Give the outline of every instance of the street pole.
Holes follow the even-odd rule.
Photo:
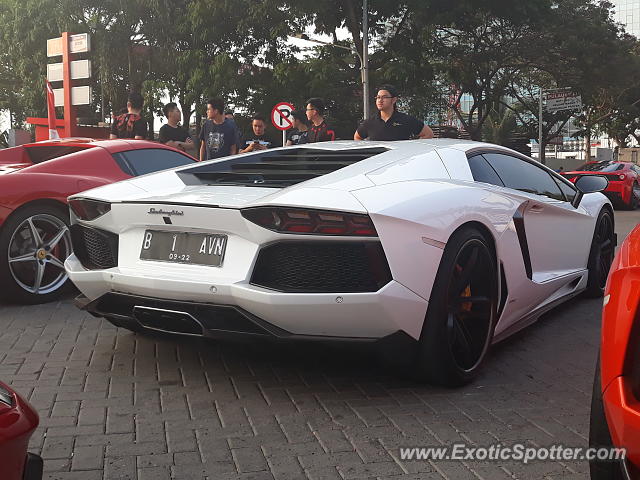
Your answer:
[[[64,115],[64,137],[72,137],[77,136],[77,126],[76,110],[72,100],[72,90],[73,86],[71,76],[71,63],[70,40],[70,34],[67,32],[63,32],[62,37],[63,77]]]
[[[539,143],[539,161],[543,164],[545,164],[543,153],[544,155],[542,142],[543,140],[543,90],[540,86],[539,97],[539,135],[538,139]]]
[[[369,85],[369,70],[368,47],[368,0],[363,0],[363,47],[361,67],[362,71],[363,97],[363,119],[366,120],[369,115],[370,90]]]

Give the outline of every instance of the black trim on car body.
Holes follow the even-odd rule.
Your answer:
[[[524,218],[524,213],[529,202],[527,201],[518,207],[513,216],[513,220],[517,235],[525,269],[526,274],[528,279],[532,280],[532,267],[525,227]]]

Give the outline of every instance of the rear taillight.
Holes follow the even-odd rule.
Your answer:
[[[69,205],[74,214],[81,220],[90,221],[95,219],[107,213],[111,210],[111,204],[107,202],[102,202],[102,201],[79,198],[69,200]]]
[[[325,235],[346,236],[377,237],[377,233],[369,215],[319,210],[300,209],[280,207],[256,207],[241,210],[243,217],[250,221],[267,229],[281,233]]]

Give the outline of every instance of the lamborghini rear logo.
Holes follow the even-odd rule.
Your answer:
[[[148,214],[154,214],[168,216],[183,216],[185,212],[177,210],[173,209],[174,210],[168,211],[163,209],[157,210],[153,207],[149,209]]]

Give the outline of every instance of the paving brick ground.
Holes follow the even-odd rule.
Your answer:
[[[279,479],[530,479],[588,478],[588,465],[583,462],[537,462],[526,466],[515,462],[445,461],[400,461],[398,448],[412,446],[513,444],[587,446],[590,395],[598,341],[600,300],[579,299],[546,315],[539,323],[495,348],[479,380],[462,389],[450,390],[417,384],[382,370],[369,353],[315,345],[293,346],[217,343],[172,337],[136,335],[74,309],[69,298],[54,304],[28,307],[0,304],[0,378],[24,394],[40,413],[41,423],[29,446],[45,459],[45,478],[50,480]],[[640,214],[628,211],[620,233],[625,235]]]

